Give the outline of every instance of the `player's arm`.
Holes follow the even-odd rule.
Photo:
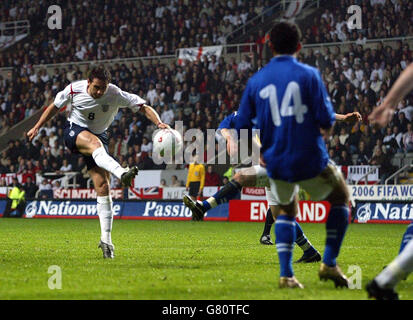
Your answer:
[[[33,128],[28,131],[27,135],[30,141],[37,135],[40,129],[44,124],[55,116],[59,111],[59,109],[66,105],[70,100],[70,94],[72,91],[72,86],[70,83],[65,89],[57,93],[54,102],[49,105],[42,114],[40,118]]]
[[[360,122],[362,119],[362,117],[360,113],[358,112],[351,112],[353,113],[341,114],[337,114],[336,112],[335,117],[336,121],[349,122],[349,123],[356,122]]]
[[[150,106],[146,104],[146,101],[137,95],[122,90],[116,87],[118,91],[117,90],[118,96],[118,106],[126,106],[130,108],[133,112],[139,111],[145,115],[149,120],[155,124],[158,128],[163,129],[169,128],[169,126],[161,121],[159,114]]]
[[[192,173],[194,165],[192,164],[189,165],[189,166],[187,178],[186,185],[187,190],[189,187],[190,180],[192,176]]]
[[[59,110],[55,105],[54,103],[51,103],[45,110],[42,114],[40,118],[34,126],[33,128],[28,131],[27,135],[30,141],[37,135],[40,129],[44,124],[55,116],[59,111]]]
[[[200,181],[199,196],[203,195],[202,194],[203,188],[204,188],[205,180],[205,168],[202,164],[201,166],[200,173]]]
[[[238,153],[238,145],[237,140],[234,135],[236,135],[236,131],[234,129],[222,128],[221,130],[220,128],[221,135],[225,138],[227,145],[227,149],[228,155],[233,156]]]
[[[148,105],[144,104],[140,107],[139,111],[141,112],[152,122],[159,128],[161,129],[165,129],[170,128],[169,125],[166,124],[162,122],[158,113],[151,107]]]
[[[411,63],[400,75],[385,98],[382,104],[373,110],[373,111],[369,116],[369,120],[373,123],[375,123],[383,127],[388,124],[391,120],[394,114],[394,112],[398,104],[413,88],[413,63]]]
[[[336,115],[333,109],[331,101],[323,82],[321,78],[320,72],[318,70],[314,70],[314,72],[310,82],[309,83],[309,90],[312,94],[311,96],[313,108],[311,108],[314,113],[314,117],[319,124],[321,133],[325,138],[327,138],[332,135],[334,122],[336,121]]]

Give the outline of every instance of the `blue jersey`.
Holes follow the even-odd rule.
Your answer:
[[[327,129],[334,125],[335,115],[331,102],[318,70],[305,64],[300,63],[292,56],[285,55],[275,57],[249,80],[243,95],[237,116],[236,129],[257,127],[260,131],[262,147],[261,151],[265,160],[269,177],[290,182],[294,182],[315,177],[326,167],[329,159],[325,144],[320,132],[320,128]]]
[[[237,113],[238,112],[233,112],[224,118],[221,122],[218,127],[218,129],[233,129],[236,127]]]

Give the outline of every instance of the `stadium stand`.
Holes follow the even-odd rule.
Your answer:
[[[272,5],[269,1],[238,1],[242,6],[227,6],[234,1],[214,1],[210,6],[208,1],[143,2],[129,12],[116,9],[117,1],[98,1],[90,3],[87,9],[70,1],[71,14],[65,18],[68,27],[60,32],[40,31],[33,17],[47,8],[44,3],[30,8],[15,1],[6,1],[6,8],[0,14],[3,19],[28,19],[31,23],[32,41],[15,45],[12,49],[0,52],[0,67],[14,67],[13,78],[0,77],[0,135],[51,102],[57,92],[63,89],[70,82],[85,78],[88,68],[80,68],[79,63],[85,60],[99,60],[119,57],[156,56],[173,53],[179,47],[220,44],[218,33],[225,34],[217,26],[245,23]],[[367,27],[360,31],[346,32],[343,24],[347,16],[335,8],[344,8],[349,1],[320,1],[323,6],[310,17],[298,22],[304,32],[305,47],[299,56],[299,60],[319,68],[330,94],[337,114],[358,111],[363,115],[363,122],[354,126],[338,123],[328,145],[330,156],[340,165],[380,165],[381,176],[388,177],[399,167],[411,162],[408,153],[411,149],[406,144],[411,134],[408,128],[413,118],[413,96],[409,95],[398,107],[398,112],[391,124],[382,131],[369,126],[367,116],[380,102],[397,77],[412,59],[411,38],[394,38],[400,35],[413,35],[411,16],[404,12],[412,12],[410,1],[369,1],[362,4],[363,17]],[[215,129],[224,117],[237,109],[247,79],[267,62],[245,52],[241,60],[228,56],[222,56],[215,61],[202,60],[181,66],[176,61],[155,59],[130,63],[117,62],[108,64],[115,84],[127,91],[134,92],[151,102],[165,122],[182,121],[185,128]],[[15,138],[2,154],[0,173],[16,172],[33,174],[34,180],[36,172],[59,171],[64,158],[68,158],[74,171],[83,172],[84,167],[76,155],[71,155],[64,146],[61,128],[66,115],[62,113],[52,120],[33,143]],[[153,128],[144,117],[132,114],[127,110],[118,114],[109,131],[109,149],[123,165],[137,165],[141,170],[157,168],[151,159],[148,144]],[[98,21],[95,35],[85,15],[88,10],[97,10],[103,22]],[[56,67],[50,75],[45,68],[32,69],[33,64],[67,62],[64,66]],[[84,172],[78,175],[80,185],[85,188],[87,179]],[[385,18],[382,26],[378,26],[374,19],[378,15]],[[156,32],[145,30],[144,25],[152,26]],[[79,42],[75,34],[82,34],[83,43]],[[156,50],[157,41],[165,48]],[[260,40],[262,30],[253,37]],[[145,39],[150,34],[160,38]],[[175,34],[164,34],[166,29]],[[72,32],[75,23],[76,33]]]

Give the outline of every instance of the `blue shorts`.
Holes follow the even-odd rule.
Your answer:
[[[97,135],[90,131],[89,129],[67,121],[64,127],[63,134],[66,147],[73,153],[80,153],[76,146],[76,139],[79,134],[83,131],[89,131],[100,139],[106,151],[108,152],[108,137],[106,132]],[[83,155],[88,170],[92,169],[93,167],[97,166],[92,156],[87,156]]]

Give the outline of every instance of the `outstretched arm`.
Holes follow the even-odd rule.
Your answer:
[[[360,113],[358,112],[351,112],[353,113],[341,114],[337,114],[336,112],[336,121],[351,122],[349,123],[356,122],[360,122],[362,119],[362,117]]]
[[[144,113],[147,118],[155,124],[158,128],[162,129],[166,129],[170,128],[169,125],[166,124],[162,122],[160,118],[158,113],[151,107],[149,105],[143,104],[141,108],[140,109],[141,112]]]
[[[395,110],[398,104],[413,88],[413,62],[403,71],[380,106],[376,107],[370,115],[369,119],[371,122],[383,127],[387,125],[391,120],[394,114],[394,110]]]
[[[30,141],[32,141],[34,137],[38,134],[40,128],[48,121],[53,118],[56,113],[60,110],[56,107],[54,103],[51,103],[45,110],[42,114],[40,118],[33,128],[28,131],[27,135]]]

